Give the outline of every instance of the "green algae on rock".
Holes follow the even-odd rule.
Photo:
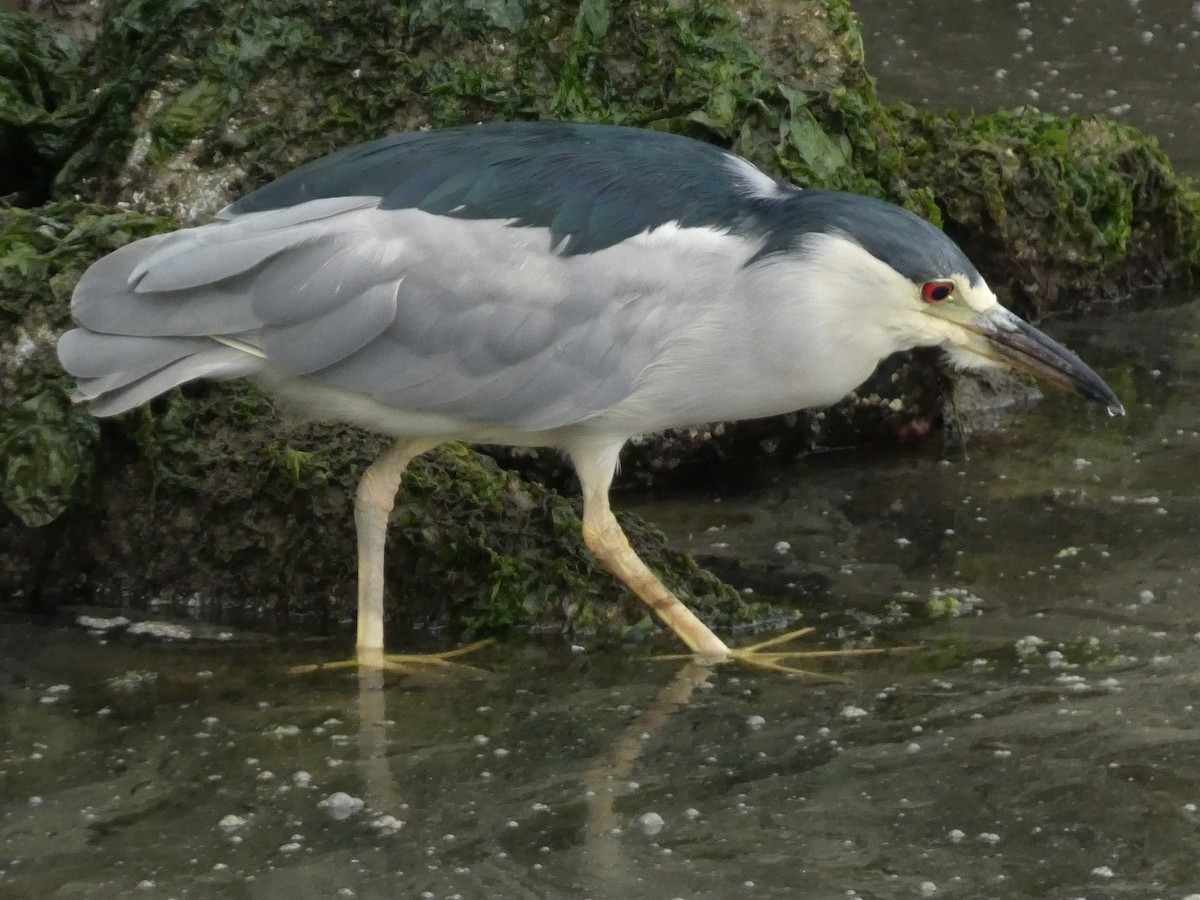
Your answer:
[[[74,131],[80,115],[78,100],[83,78],[78,62],[78,51],[71,41],[26,16],[0,12],[0,198],[11,197],[21,206],[42,203],[57,172],[73,149]]]
[[[12,146],[39,147],[60,202],[34,211],[0,211],[0,443],[6,448],[0,509],[1,584],[12,596],[62,600],[85,590],[113,603],[156,598],[213,605],[215,615],[255,624],[331,622],[350,606],[353,582],[349,493],[379,439],[344,430],[281,424],[272,406],[249,386],[197,386],[102,427],[67,401],[69,385],[53,360],[52,340],[67,325],[66,301],[76,278],[94,258],[136,237],[205,218],[234,197],[328,150],[395,131],[489,119],[587,119],[667,129],[718,142],[799,183],[885,196],[947,226],[992,276],[1037,314],[1065,309],[1085,295],[1119,296],[1133,286],[1186,277],[1200,270],[1197,195],[1143,136],[1101,119],[1063,120],[1026,111],[976,118],[882,106],[865,66],[857,23],[846,0],[716,2],[487,0],[402,3],[166,0],[111,4],[96,40],[82,55],[41,30],[25,46],[20,67],[54,89],[0,109],[0,127]],[[454,447],[413,468],[399,499],[389,554],[390,613],[403,621],[469,623],[482,631],[514,625],[628,623],[642,614],[581,549],[572,504],[494,470],[487,461]],[[847,401],[828,411],[678,433],[628,449],[626,468],[668,472],[680,459],[799,455],[812,447],[880,442],[929,429],[948,384],[927,353],[890,361]],[[727,623],[763,613],[672,555],[649,530],[633,542],[706,615]],[[108,206],[73,203],[77,195]]]
[[[69,403],[72,381],[61,369],[53,352],[58,335],[69,326],[68,301],[75,282],[94,259],[131,241],[172,227],[169,221],[136,213],[115,212],[77,203],[58,203],[36,210],[0,209],[0,499],[25,525],[34,527],[51,522],[85,494],[99,432],[98,424],[86,411]]]
[[[1030,109],[1000,111],[984,117],[901,108],[893,110],[904,138],[906,179],[932,186],[945,226],[985,270],[1002,273],[1016,305],[1035,319],[1066,306],[1086,305],[1091,299],[1124,299],[1134,292],[1160,288],[1169,282],[1192,279],[1200,269],[1200,188],[1174,172],[1155,140],[1126,125],[1099,117],[1053,116]]]

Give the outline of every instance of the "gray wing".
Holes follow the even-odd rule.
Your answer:
[[[236,227],[206,226],[143,239],[106,256],[91,266],[77,285],[72,298],[72,315],[79,326],[60,337],[57,353],[65,369],[79,379],[76,399],[86,401],[96,415],[113,415],[129,409],[184,382],[200,378],[224,379],[253,375],[266,364],[257,348],[264,324],[254,308],[253,286],[258,273],[282,257],[302,258],[328,240],[323,221],[344,211],[375,204],[374,198],[338,198],[281,211],[269,217],[246,216]]]
[[[660,252],[638,251],[636,240],[593,254],[565,256],[553,252],[547,229],[508,227],[504,221],[454,218],[412,209],[380,209],[377,198],[339,197],[235,216],[224,222],[140,241],[98,262],[81,280],[72,303],[80,328],[64,336],[58,348],[65,367],[81,378],[81,395],[104,413],[118,412],[193,377],[234,377],[267,370],[365,394],[392,408],[537,431],[576,423],[625,400],[662,339],[659,300],[667,282]]]
[[[504,221],[456,219],[411,209],[375,209],[350,216],[326,254],[314,255],[304,262],[313,271],[359,271],[364,277],[333,311],[297,317],[291,286],[300,282],[294,261],[280,258],[254,280],[255,311],[264,319],[263,346],[269,360],[280,368],[342,389],[363,393],[396,410],[438,414],[536,432],[579,422],[624,400],[649,362],[659,337],[648,324],[652,288],[635,276],[624,284],[611,273],[612,262],[594,255],[567,257],[552,253],[548,231],[508,227]],[[350,347],[341,332],[349,326],[356,339]]]

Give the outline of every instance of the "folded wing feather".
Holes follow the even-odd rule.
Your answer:
[[[666,279],[660,259],[641,260],[643,282],[623,302],[620,320],[612,318],[611,295],[599,290],[599,268],[628,262],[555,254],[546,229],[509,227],[504,221],[454,218],[411,209],[380,209],[373,198],[341,197],[244,215],[134,243],[97,262],[79,282],[71,307],[80,327],[61,338],[60,353],[65,369],[81,378],[80,395],[98,415],[119,414],[173,387],[198,378],[224,379],[259,374],[308,379],[372,397],[399,410],[437,413],[535,431],[572,424],[625,398],[660,340],[639,310],[638,296],[652,297]]]

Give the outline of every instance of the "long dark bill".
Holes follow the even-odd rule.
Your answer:
[[[988,355],[1013,367],[1057,387],[1068,390],[1105,405],[1110,415],[1125,415],[1124,406],[1106,383],[1074,353],[1004,308],[1000,307],[963,324],[967,328],[984,338],[987,343]]]

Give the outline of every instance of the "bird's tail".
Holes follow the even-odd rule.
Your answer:
[[[63,368],[78,379],[75,401],[87,403],[91,412],[99,416],[114,416],[188,381],[203,378],[220,380],[253,375],[266,364],[257,335],[260,325],[255,319],[245,291],[231,278],[215,282],[175,277],[165,284],[155,271],[165,259],[177,263],[168,267],[177,277],[180,245],[194,244],[186,231],[143,239],[108,255],[91,266],[77,285],[72,300],[72,313],[79,327],[63,334],[56,349]]]

